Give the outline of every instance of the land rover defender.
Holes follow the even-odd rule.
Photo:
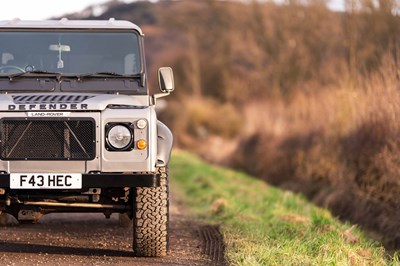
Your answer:
[[[171,131],[157,119],[155,108],[157,98],[169,95],[175,89],[171,67],[159,68],[158,76],[161,93],[149,95],[144,50],[144,35],[138,26],[130,22],[111,19],[107,21],[58,20],[36,21],[16,20],[0,22],[0,211],[11,215],[21,222],[36,222],[43,215],[56,212],[101,212],[107,217],[114,213],[125,214],[133,221],[133,256],[166,256],[168,245],[168,166],[173,140]]]

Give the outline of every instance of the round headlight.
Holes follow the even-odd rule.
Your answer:
[[[126,126],[122,125],[114,125],[108,132],[107,139],[108,137],[108,142],[112,148],[119,149],[123,149],[128,147],[132,142],[133,137],[131,132]]]

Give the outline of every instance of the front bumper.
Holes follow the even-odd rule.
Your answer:
[[[111,188],[134,187],[156,187],[160,186],[160,174],[126,174],[104,173],[99,174],[82,174],[82,188]],[[10,174],[0,174],[0,188],[10,188]]]

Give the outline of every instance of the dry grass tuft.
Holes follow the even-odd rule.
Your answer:
[[[310,223],[310,219],[311,218],[300,215],[292,213],[293,214],[289,214],[281,215],[280,218],[281,219],[285,221],[298,223],[306,225],[309,225]]]
[[[353,231],[356,226],[354,224],[353,226],[345,230],[342,234],[343,237],[347,243],[355,244],[356,243],[359,241],[359,237],[356,235],[354,235],[352,231]]]
[[[214,214],[222,214],[226,208],[229,204],[227,200],[223,198],[219,198],[215,200],[214,200],[211,205],[211,213]]]

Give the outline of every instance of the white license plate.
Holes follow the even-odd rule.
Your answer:
[[[82,189],[82,174],[78,174],[74,173],[73,174],[45,173],[10,173],[10,188],[13,189]]]

